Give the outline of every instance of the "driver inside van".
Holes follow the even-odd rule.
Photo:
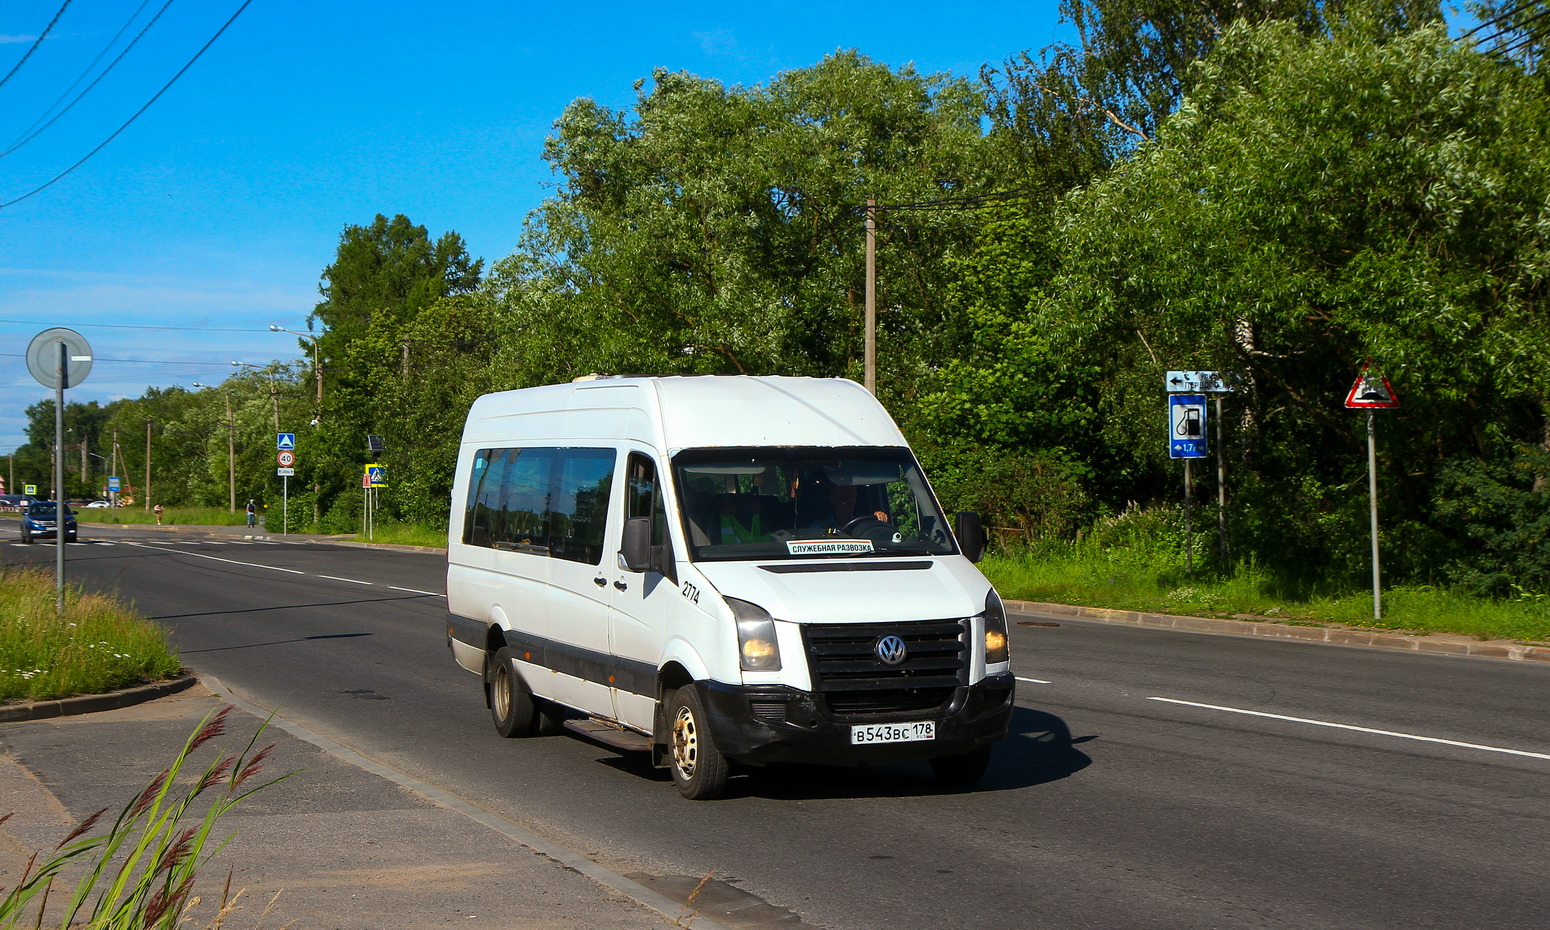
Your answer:
[[[865,514],[856,515],[857,495],[857,486],[846,484],[828,483],[828,507],[817,515],[816,519],[808,524],[809,529],[841,529],[860,517],[869,516]],[[878,510],[871,513],[870,517],[885,523],[890,519],[886,512]]]

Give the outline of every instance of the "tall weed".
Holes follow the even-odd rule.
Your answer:
[[[42,926],[45,921],[83,930],[170,930],[189,921],[200,899],[192,895],[199,872],[231,837],[216,839],[215,828],[220,817],[253,793],[289,777],[291,773],[260,783],[255,781],[274,745],[253,751],[268,722],[264,722],[240,754],[219,753],[191,783],[179,780],[192,755],[207,742],[224,734],[230,707],[206,716],[186,741],[171,764],[123,807],[104,834],[91,835],[108,812],[105,808],[85,820],[42,861],[35,852],[17,882],[0,900],[0,930]],[[66,901],[49,911],[49,898],[68,870],[73,873],[78,865],[82,872],[72,888],[62,888]],[[234,905],[229,874],[210,926],[219,927]],[[195,802],[204,796],[202,814],[195,809]]]

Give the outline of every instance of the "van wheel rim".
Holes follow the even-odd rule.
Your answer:
[[[697,727],[693,714],[688,707],[679,707],[673,725],[673,758],[675,767],[684,780],[693,780],[698,750]]]
[[[492,699],[495,711],[501,720],[509,719],[511,703],[509,672],[504,666],[498,666],[495,672],[492,684]]]

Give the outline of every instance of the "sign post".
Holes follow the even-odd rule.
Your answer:
[[[369,540],[374,538],[375,498],[375,493],[377,489],[387,486],[386,469],[382,464],[371,463],[366,465],[362,481],[365,499],[365,505],[363,514],[365,525],[365,534]]]
[[[277,433],[277,475],[282,477],[282,536],[288,535],[288,480],[294,473],[296,437],[294,433]]]
[[[1206,397],[1202,394],[1169,394],[1169,428],[1168,437],[1170,457],[1184,459],[1184,505],[1186,540],[1186,572],[1192,572],[1192,460],[1207,457]]]
[[[1222,394],[1235,393],[1245,380],[1240,373],[1228,371],[1168,371],[1165,375],[1165,390],[1171,394],[1196,394],[1205,393],[1215,395],[1216,418],[1219,430],[1223,422],[1222,405]],[[1223,444],[1217,443],[1218,517],[1219,547],[1224,564],[1228,556],[1225,508],[1225,491],[1226,471]],[[1186,485],[1188,485],[1189,461],[1186,457]],[[1185,523],[1189,523],[1189,514],[1187,510]]]
[[[56,610],[63,612],[65,597],[66,496],[63,489],[64,481],[63,415],[65,390],[83,381],[91,369],[93,358],[89,344],[80,334],[66,328],[53,328],[39,333],[30,343],[26,354],[29,371],[39,383],[55,390],[54,486],[53,495],[56,505]]]
[[[1368,465],[1373,603],[1373,614],[1375,621],[1382,617],[1379,549],[1375,438],[1375,410],[1380,409],[1393,409],[1399,405],[1399,401],[1387,379],[1380,371],[1372,370],[1370,358],[1365,364],[1347,395],[1344,404],[1347,408],[1365,410],[1367,422]]]

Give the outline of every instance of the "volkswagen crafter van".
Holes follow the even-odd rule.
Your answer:
[[[553,731],[563,722],[616,746],[650,751],[688,799],[722,794],[731,763],[793,762],[838,764],[926,759],[946,783],[973,784],[986,769],[992,744],[1006,734],[1014,696],[1004,609],[996,592],[972,563],[984,545],[978,516],[961,513],[954,533],[900,431],[877,400],[857,383],[837,378],[691,377],[603,378],[482,396],[468,413],[457,463],[449,533],[448,646],[459,665],[480,676],[497,731],[511,738]]]

